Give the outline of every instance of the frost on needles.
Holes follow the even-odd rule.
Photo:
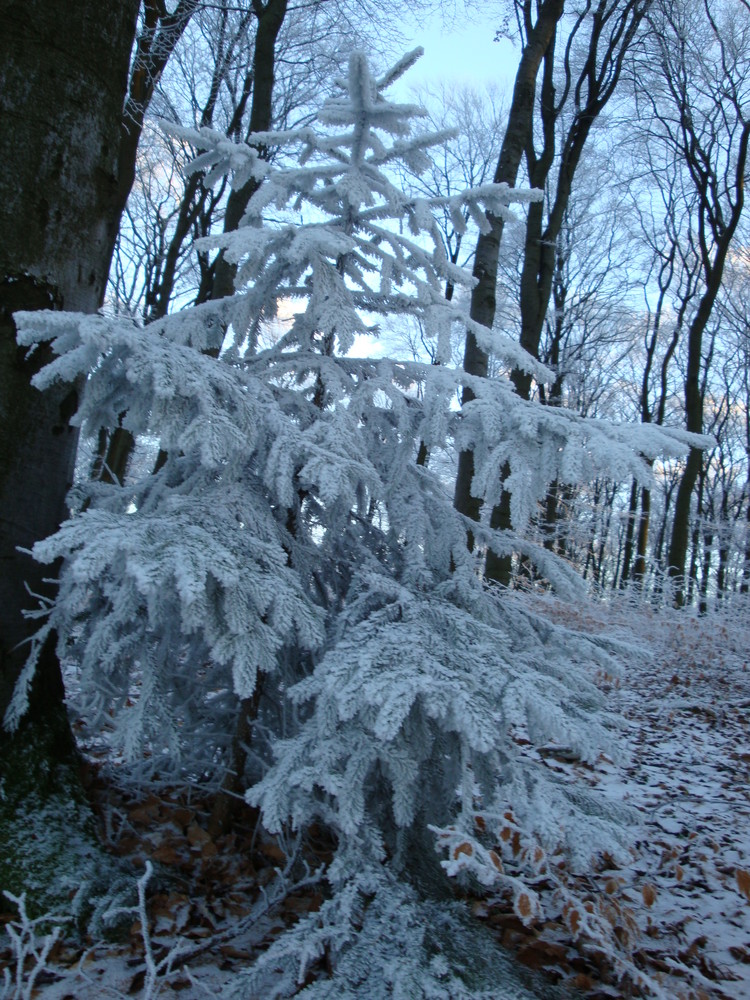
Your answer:
[[[655,426],[641,434],[518,399],[507,381],[474,379],[449,366],[451,329],[470,328],[484,348],[543,381],[553,375],[509,338],[469,321],[460,301],[443,298],[444,281],[471,288],[472,277],[448,261],[432,211],[447,206],[457,227],[464,227],[464,208],[482,230],[487,211],[510,218],[509,204],[541,195],[494,184],[443,199],[414,198],[397,187],[388,168],[402,161],[418,169],[443,135],[412,134],[419,108],[390,102],[383,93],[419,56],[417,50],[378,81],[361,53],[352,55],[340,96],[325,103],[314,127],[255,135],[247,146],[214,133],[167,126],[173,135],[204,150],[192,167],[241,186],[250,176],[263,180],[238,231],[204,242],[202,250],[221,250],[237,267],[237,294],[140,327],[117,318],[40,312],[17,315],[22,344],[52,339],[57,357],[35,380],[41,389],[57,378],[89,377],[77,420],[89,435],[122,422],[133,434],[157,438],[167,460],[160,469],[115,486],[82,482],[72,493],[73,517],[33,552],[44,563],[64,558],[58,599],[42,621],[58,634],[60,655],[77,663],[85,721],[114,717],[116,743],[133,759],[148,745],[155,765],[203,771],[228,758],[238,699],[258,698],[246,791],[271,831],[323,822],[339,844],[329,872],[330,899],[272,946],[251,975],[284,968],[273,995],[291,995],[324,950],[346,970],[362,961],[412,985],[383,996],[459,996],[440,940],[423,949],[427,969],[418,975],[386,932],[396,897],[413,913],[423,898],[444,891],[446,873],[510,892],[523,919],[532,919],[543,904],[528,884],[544,871],[554,881],[559,859],[585,866],[596,851],[620,852],[628,817],[557,780],[533,749],[553,741],[590,760],[615,751],[606,706],[592,679],[597,667],[617,671],[615,646],[541,619],[526,597],[486,589],[466,544],[467,522],[452,508],[450,483],[415,460],[422,441],[433,455],[472,446],[477,484],[489,512],[500,490],[499,471],[510,456],[514,470],[513,538],[497,539],[486,523],[471,526],[476,538],[538,554],[546,575],[568,594],[581,588],[564,563],[523,539],[523,527],[551,480],[573,481],[604,461],[646,478],[645,456],[684,447]],[[438,365],[351,356],[352,348],[386,316],[417,316],[437,343]],[[297,153],[294,166],[275,167],[257,151],[277,147]],[[291,314],[275,344],[263,349],[261,335],[278,313]],[[476,398],[461,416],[452,404],[457,388],[470,382]],[[34,656],[8,715],[11,723],[21,715]],[[360,995],[350,970],[337,996]],[[368,953],[358,950],[358,927],[367,933]],[[604,935],[593,916],[582,932]],[[558,878],[558,903],[567,906],[565,884]]]

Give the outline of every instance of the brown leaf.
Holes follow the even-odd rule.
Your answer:
[[[750,902],[750,873],[746,870],[738,868],[735,874],[739,891],[743,894],[747,901]]]
[[[498,872],[503,873],[504,869],[500,856],[494,851],[490,849],[489,854],[490,858],[494,866],[498,871]]]
[[[515,902],[515,910],[524,921],[525,922],[532,916],[532,908],[531,901],[528,894],[522,892],[518,896]]]
[[[566,985],[573,989],[580,991],[586,991],[593,990],[595,984],[593,979],[584,973],[579,973],[575,976],[566,982]]]
[[[564,960],[566,956],[566,949],[561,945],[537,939],[530,941],[518,950],[516,958],[523,964],[531,968],[539,969],[549,965],[555,965]]]
[[[181,806],[174,809],[171,814],[171,819],[178,825],[183,827],[183,828],[188,826],[195,820],[195,812],[187,807]]]
[[[470,857],[473,853],[473,849],[470,843],[466,842],[463,842],[455,848],[453,852],[453,856],[454,860],[457,860],[460,854],[465,854]]]
[[[285,854],[277,844],[273,843],[266,843],[260,846],[260,851],[268,860],[279,863],[283,863],[287,860]]]
[[[654,886],[648,883],[643,885],[641,890],[643,899],[647,907],[651,907],[655,901],[657,894]]]
[[[187,838],[192,847],[201,846],[209,842],[211,839],[208,833],[204,830],[196,823],[191,823],[187,830]]]
[[[180,860],[180,856],[172,845],[168,844],[162,844],[153,851],[151,855],[152,859],[158,862],[169,865],[177,864]]]
[[[572,907],[565,915],[566,922],[574,936],[577,935],[580,928],[580,914],[578,910]]]

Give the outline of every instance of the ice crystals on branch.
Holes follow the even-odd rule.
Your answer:
[[[416,49],[379,82],[371,74],[363,53],[351,57],[345,95],[327,101],[318,118],[322,124],[347,129],[342,133],[320,132],[312,127],[253,135],[253,145],[238,145],[215,133],[166,127],[205,151],[197,162],[201,169],[211,168],[213,178],[233,171],[232,185],[242,185],[250,175],[263,182],[251,200],[241,227],[237,231],[201,241],[204,249],[221,249],[228,260],[239,264],[238,287],[244,287],[241,312],[251,330],[283,298],[304,298],[308,307],[296,317],[280,346],[284,349],[316,348],[316,338],[329,338],[342,355],[351,350],[356,334],[367,331],[365,316],[418,314],[430,335],[438,336],[440,357],[448,359],[450,324],[468,322],[461,307],[444,301],[444,280],[471,288],[471,275],[448,261],[432,210],[447,205],[465,231],[464,206],[484,229],[487,225],[485,211],[509,217],[509,203],[539,199],[542,193],[512,189],[503,184],[462,191],[449,198],[412,198],[396,187],[384,167],[400,160],[422,169],[428,163],[427,152],[451,133],[434,133],[412,136],[412,119],[422,113],[418,106],[392,103],[381,92],[421,54]],[[481,340],[510,362],[549,375],[510,339],[480,327]],[[258,157],[257,146],[299,148],[299,166],[275,170]],[[263,217],[272,208],[281,211],[293,206],[295,221],[271,223]],[[311,221],[301,227],[296,220],[302,211]],[[237,329],[239,338],[249,331]]]

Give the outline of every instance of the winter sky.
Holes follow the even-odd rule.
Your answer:
[[[511,87],[517,66],[519,48],[506,38],[493,41],[502,19],[496,14],[480,14],[476,9],[469,13],[465,12],[448,20],[436,15],[404,30],[407,37],[406,50],[422,45],[426,53],[407,75],[405,82],[411,86],[447,81],[480,87],[492,83]]]

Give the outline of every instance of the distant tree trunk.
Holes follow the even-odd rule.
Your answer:
[[[631,485],[627,517],[622,564],[619,579],[619,585],[622,589],[627,585],[630,575],[633,552],[633,545],[635,533],[635,527],[638,504],[638,485],[635,478]]]
[[[703,557],[699,595],[699,614],[705,615],[708,607],[707,598],[712,558],[714,535],[713,529],[710,528],[703,532]]]
[[[147,112],[159,79],[200,0],[179,0],[171,14],[160,0],[143,0],[143,19],[136,45],[135,56],[124,94],[124,105],[121,109],[116,174],[117,184],[111,213],[116,220],[111,237],[108,258],[110,263],[115,248],[120,219],[125,209],[135,179],[137,152]],[[100,436],[91,476],[108,483],[123,482],[135,442],[127,429],[118,426],[110,436],[106,431]]]
[[[723,600],[727,595],[728,591],[728,580],[729,564],[731,551],[729,522],[727,517],[723,513],[720,521],[719,536],[719,544],[717,574],[717,595],[719,600]]]
[[[287,0],[253,0],[252,7],[257,19],[257,25],[252,68],[246,76],[238,114],[232,124],[237,131],[252,89],[249,133],[267,131],[271,128],[273,113],[273,87],[275,75],[276,42],[287,11]],[[176,233],[167,256],[162,281],[147,319],[158,319],[167,314],[173,287],[177,253],[194,220],[194,216],[201,204],[195,205],[189,188],[181,207]],[[132,434],[126,428],[118,427],[112,432],[101,460],[94,465],[103,480],[109,482],[124,482],[135,445]],[[233,294],[236,265],[228,263],[221,252],[203,277],[196,301],[201,302]],[[250,199],[261,184],[252,177],[240,189],[232,189],[228,197],[224,223],[225,233],[237,229]],[[197,191],[200,178],[196,176],[194,184]],[[204,115],[204,124],[209,124],[209,115]]]
[[[638,528],[636,542],[636,557],[633,567],[633,579],[639,584],[643,584],[647,570],[647,549],[650,523],[651,501],[651,490],[647,487],[643,487],[641,491],[641,510],[638,522]]]
[[[702,5],[710,31],[702,42],[686,35],[680,5],[667,4],[659,12],[662,19],[655,26],[664,79],[672,105],[668,112],[655,112],[673,148],[681,154],[697,201],[694,237],[701,266],[702,294],[689,328],[685,388],[686,430],[697,433],[703,432],[703,395],[700,382],[703,367],[703,336],[710,321],[722,283],[725,266],[744,208],[750,125],[739,82],[745,71],[740,63],[728,57],[730,47],[722,36],[722,30],[734,30],[716,21],[708,3]],[[668,572],[676,586],[675,601],[678,606],[684,604],[684,573],[690,534],[690,513],[693,493],[701,473],[703,454],[700,448],[691,448],[677,492],[668,555]],[[708,69],[708,58],[695,47],[702,44],[713,49],[713,63]],[[707,111],[706,100],[713,102]]]
[[[750,482],[747,489],[748,495],[748,500],[746,510],[746,528],[745,526],[746,536],[744,554],[744,559],[741,576],[740,593],[747,594],[750,590]]]
[[[270,130],[272,121],[276,52],[276,42],[287,12],[288,0],[269,0],[264,4],[259,0],[253,0],[252,6],[258,20],[253,63],[253,91],[250,124],[250,133]],[[237,229],[250,199],[260,186],[259,180],[251,178],[240,188],[232,190],[228,198],[223,231],[229,232]],[[227,262],[220,253],[214,265],[210,299],[217,299],[233,293],[236,265]]]
[[[546,0],[536,5],[538,12],[536,22],[532,24],[532,1],[524,0],[522,7],[526,25],[526,40],[517,71],[507,127],[493,181],[515,186],[522,157],[531,133],[537,74],[545,53],[553,38],[564,7],[564,0]],[[489,214],[490,232],[480,235],[477,244],[473,273],[476,283],[471,296],[471,317],[489,328],[493,326],[496,307],[497,270],[504,223],[502,218]],[[459,453],[454,499],[454,506],[461,513],[475,521],[479,520],[480,502],[471,492],[474,470],[474,455],[470,449]],[[489,357],[479,346],[473,334],[467,331],[463,365],[465,371],[472,375],[487,377]],[[464,387],[462,394],[463,406],[475,397],[470,387]],[[467,544],[471,550],[474,544],[473,533],[467,532]]]
[[[563,96],[558,100],[555,87],[556,30],[545,51],[539,101],[542,147],[537,156],[532,132],[524,149],[530,186],[550,192],[550,176],[556,156],[559,118],[571,107],[571,124],[562,137],[558,169],[545,218],[545,202],[529,204],[520,291],[521,329],[520,344],[532,356],[538,359],[540,341],[553,289],[558,251],[557,242],[565,220],[577,168],[593,125],[617,87],[625,57],[652,0],[624,0],[610,4],[588,0],[579,14],[565,45],[563,56],[565,82]],[[510,582],[511,556],[496,556],[490,549],[486,558],[485,576],[506,585]],[[511,529],[511,501],[508,492],[504,491],[492,515],[491,524],[496,529]],[[530,399],[532,379],[527,372],[516,368],[510,375],[516,392],[524,399]],[[577,72],[573,65],[579,58],[572,43],[585,23],[590,27],[585,59]],[[512,471],[507,465],[502,474],[505,479]]]

